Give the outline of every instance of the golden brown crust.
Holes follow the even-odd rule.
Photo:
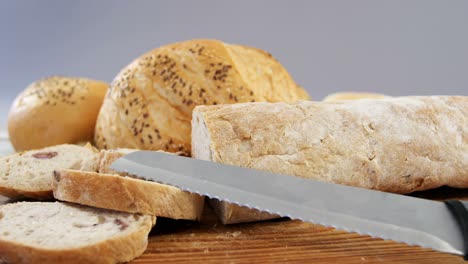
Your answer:
[[[26,198],[31,198],[41,200],[45,200],[52,199],[53,197],[52,190],[38,191],[30,191],[19,188],[8,187],[0,186],[0,195],[2,195],[6,197],[17,199]]]
[[[164,217],[175,219],[198,220],[200,218],[204,202],[204,198],[196,194],[192,194],[171,186],[136,179],[117,175],[103,174],[70,170],[61,170],[56,172],[54,184],[54,197],[59,200],[77,203],[91,206],[119,211],[134,213],[139,213]]]
[[[66,143],[77,143],[81,141],[89,141],[93,140],[94,130],[98,113],[107,90],[108,84],[98,81],[81,78],[59,77],[50,77],[34,82],[23,91],[15,100],[10,110],[8,118],[8,128],[10,140],[16,151],[35,149]]]
[[[104,174],[118,174],[122,176],[128,176],[124,174],[124,173],[113,170],[110,167],[114,161],[123,156],[130,153],[139,150],[133,149],[112,149],[110,150],[101,150],[99,154],[99,157],[98,172]]]
[[[148,235],[156,220],[154,217],[144,216],[148,219],[134,232],[128,235],[118,237],[89,246],[66,250],[48,250],[0,240],[0,263],[48,263],[52,264],[71,263],[118,263],[127,262],[141,255],[146,249],[148,242]]]
[[[398,193],[406,193],[434,188],[446,185],[459,188],[468,188],[468,119],[468,97],[458,96],[405,97],[374,100],[370,99],[340,103],[301,102],[296,104],[278,103],[274,104],[262,103],[215,106],[199,106],[194,111],[194,135],[208,135],[209,141],[198,138],[193,139],[193,157],[207,159],[218,162],[337,183]]]
[[[285,69],[269,55],[256,49],[227,44],[214,40],[192,40],[172,44],[155,49],[138,58],[120,72],[114,80],[104,102],[97,121],[95,139],[97,146],[101,148],[130,148],[190,153],[191,111],[197,105],[202,105],[257,101],[294,101],[308,98],[306,92],[295,84]]]
[[[277,218],[281,217],[280,216],[267,213],[268,212],[262,212],[254,209],[250,209],[246,207],[242,207],[237,205],[214,199],[210,199],[209,202],[219,219],[223,224],[232,224],[249,222],[256,221],[267,220]]]

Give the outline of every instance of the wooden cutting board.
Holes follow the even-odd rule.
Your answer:
[[[155,227],[150,234],[148,248],[142,256],[136,259],[132,263],[225,263],[284,263],[288,262],[301,263],[433,263],[465,263],[461,257],[418,247],[369,237],[302,222],[285,219],[281,219],[252,223],[223,226],[216,218],[211,209],[207,206],[200,223],[159,218]],[[468,200],[468,189],[461,190],[446,188],[441,188],[431,191],[412,194],[416,196],[435,200],[456,199]],[[5,198],[0,196],[0,204],[10,202]]]
[[[144,254],[131,263],[267,263],[276,262],[283,263],[287,262],[314,263],[457,263],[465,263],[462,257],[438,252],[414,246],[359,235],[298,221],[283,219],[254,223],[223,226],[215,217],[209,206],[205,211],[200,223],[185,221],[178,221],[159,218],[156,226],[150,235],[148,248]],[[464,190],[441,188],[428,192],[414,193],[415,196],[436,200],[453,199],[459,199],[468,200],[468,189]]]

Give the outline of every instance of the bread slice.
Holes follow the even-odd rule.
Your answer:
[[[0,158],[0,194],[12,198],[29,197],[31,198],[44,199],[52,198],[53,172],[59,169],[81,169],[92,170],[96,169],[95,161],[91,162],[97,155],[96,151],[91,145],[81,146],[65,144],[51,147],[23,152]]]
[[[237,166],[312,179],[396,193],[407,193],[435,188],[445,185],[457,188],[468,188],[468,128],[468,96],[422,96],[356,100],[343,103],[331,103],[304,101],[293,104],[279,103],[252,103],[210,106],[199,106],[194,109],[192,121],[192,157]],[[223,213],[220,219],[227,223],[261,220],[256,212],[252,212],[251,217],[244,218],[249,212],[232,212],[247,209],[223,203],[219,211]],[[240,214],[243,219],[236,219]]]
[[[148,235],[156,221],[155,217],[136,214],[131,214],[57,202],[21,202],[0,206],[0,263],[118,263],[130,261],[143,253],[148,245]]]
[[[175,187],[114,174],[103,174],[92,172],[86,172],[74,170],[62,170],[56,171],[54,185],[54,195],[56,199],[71,202],[102,208],[126,212],[147,214],[152,215],[175,219],[196,220],[200,219],[204,203],[204,198],[198,195],[183,191]]]

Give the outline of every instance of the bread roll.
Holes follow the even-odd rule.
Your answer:
[[[407,193],[439,187],[445,185],[458,188],[468,188],[468,97],[458,96],[406,97],[373,100],[369,99],[352,101],[345,103],[330,103],[303,101],[295,104],[277,103],[251,103],[217,106],[199,106],[193,111],[192,157],[200,159],[324,181],[397,193]],[[246,213],[232,212],[234,210],[243,210],[224,204],[220,211],[229,213],[220,216],[224,223],[240,222],[229,215],[243,215],[242,221],[259,219],[254,217],[246,220]],[[252,217],[259,213],[251,213]]]
[[[347,100],[368,99],[379,99],[388,98],[389,96],[377,93],[354,92],[353,92],[340,92],[336,93],[330,94],[323,99],[324,102],[328,102],[339,101]]]
[[[293,102],[299,99],[308,99],[307,93],[294,82],[286,70],[269,53],[253,48],[237,45],[233,45],[214,40],[191,40],[160,47],[145,54],[134,61],[120,72],[112,82],[110,91],[105,99],[97,121],[95,140],[99,148],[126,148],[170,151],[190,153],[191,115],[192,109],[197,105],[212,105],[230,103],[261,101],[275,101]]]
[[[8,129],[11,142],[16,151],[35,149],[67,143],[77,143],[83,141],[91,141],[93,138],[97,116],[109,84],[98,81],[81,78],[59,77],[50,77],[35,82],[28,86],[15,100],[10,110],[8,118]]]

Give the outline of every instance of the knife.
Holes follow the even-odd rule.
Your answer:
[[[120,158],[111,165],[112,169],[152,181],[174,186],[184,190],[242,206],[274,214],[360,234],[387,239],[433,249],[438,251],[467,256],[466,241],[468,230],[468,203],[457,201],[440,202],[407,196],[301,178],[200,160],[155,151],[136,151]]]

